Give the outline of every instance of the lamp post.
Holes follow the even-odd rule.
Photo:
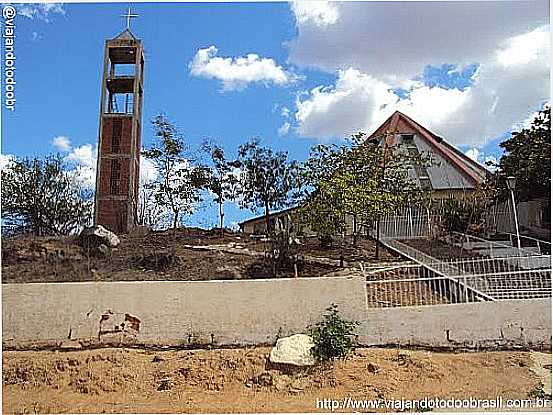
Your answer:
[[[521,247],[520,238],[520,237],[517,212],[514,193],[514,190],[516,186],[516,177],[512,176],[508,176],[506,179],[506,183],[511,195],[511,200],[514,218],[516,232],[517,238],[517,245],[520,252]]]

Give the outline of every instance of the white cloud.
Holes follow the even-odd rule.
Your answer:
[[[334,2],[324,1],[309,1],[301,0],[291,2],[290,6],[296,20],[299,25],[310,24],[320,27],[325,27],[336,23],[340,16],[338,4]]]
[[[52,141],[52,145],[61,151],[68,153],[64,158],[69,168],[68,173],[73,176],[76,182],[85,189],[94,190],[96,183],[97,146],[88,143],[75,147],[71,146],[71,140],[64,136],[57,136]],[[140,157],[140,184],[142,185],[156,179],[158,175],[157,169],[154,163],[145,157]],[[0,170],[6,168],[16,157],[10,154],[0,154]]]
[[[510,38],[504,43],[504,47],[497,52],[497,60],[505,67],[516,65],[527,64],[533,61],[549,59],[550,53],[550,35],[548,26],[544,25],[526,33]]]
[[[497,165],[498,161],[496,156],[490,155],[488,155],[484,157],[484,163],[483,163],[486,167],[486,168],[492,172],[496,171],[498,169]]]
[[[465,155],[474,161],[479,161],[480,151],[478,148],[471,148],[465,152]]]
[[[145,157],[140,157],[140,184],[143,185],[153,181],[157,179],[158,175],[158,171],[153,161]]]
[[[454,137],[447,133],[451,132],[450,128],[456,121],[455,117],[459,112],[464,104],[470,99],[471,94],[470,90],[461,91],[456,89],[446,89],[439,87],[431,87],[420,85],[411,90],[409,98],[401,100],[397,99],[394,102],[388,103],[384,106],[380,105],[372,117],[372,123],[367,124],[365,128],[366,132],[371,132],[375,129],[396,110],[403,112],[422,124],[447,138],[451,142],[458,144],[464,144],[464,137]]]
[[[290,129],[291,125],[289,122],[285,122],[279,127],[278,131],[278,135],[280,136],[284,136],[288,134]]]
[[[64,136],[57,136],[53,138],[52,143],[53,146],[60,151],[67,152],[71,150],[71,144],[69,138]]]
[[[530,117],[542,103],[549,100],[549,65],[550,49],[549,42],[536,42],[540,47],[525,58],[525,63],[510,61],[511,65],[505,66],[505,55],[496,52],[506,50],[514,45],[519,47],[522,39],[532,39],[550,29],[540,27],[504,40],[500,49],[484,57],[473,79],[473,84],[464,90],[425,87],[421,82],[402,82],[411,89],[408,99],[400,99],[390,91],[399,79],[389,76],[379,78],[358,69],[339,70],[335,85],[314,87],[306,96],[298,98],[295,114],[297,124],[296,129],[300,135],[322,139],[330,137],[341,136],[360,129],[370,132],[397,108],[445,138],[453,144],[480,147],[490,140],[512,129],[517,123]]]
[[[465,155],[474,161],[475,161],[486,167],[489,170],[493,172],[497,169],[496,165],[497,161],[497,157],[493,155],[487,154],[483,154],[481,150],[475,147],[468,149],[465,153]],[[492,163],[489,166],[488,163]]]
[[[297,122],[297,132],[303,136],[321,138],[339,137],[356,132],[371,125],[376,112],[383,106],[391,104],[399,98],[389,90],[389,86],[382,82],[353,68],[339,72],[336,84],[332,87],[319,86],[310,91],[304,100],[301,95],[297,97],[295,118]]]
[[[53,145],[63,146],[68,153],[64,159],[69,165],[70,171],[80,185],[87,189],[94,190],[96,186],[96,163],[98,155],[98,146],[87,143],[77,147],[71,147],[70,140],[66,137],[55,137]],[[145,157],[140,157],[140,184],[143,185],[154,180],[158,177],[158,172],[154,163]],[[61,138],[66,140],[55,140]]]
[[[18,15],[23,16],[32,20],[41,20],[47,23],[49,23],[52,15],[56,14],[64,16],[65,12],[64,5],[61,3],[46,2],[44,3],[30,3],[19,6],[18,11]]]
[[[351,67],[377,78],[389,81],[396,79],[410,79],[421,73],[426,64],[455,63],[461,65],[486,62],[507,39],[520,35],[549,23],[549,6],[547,0],[495,2],[490,1],[468,2],[339,2],[339,17],[334,24],[323,27],[311,24],[311,20],[297,20],[298,36],[289,43],[291,63],[299,65],[318,68],[331,72]],[[293,2],[289,7],[294,10]]]
[[[15,156],[11,154],[0,154],[0,171],[1,171],[5,169],[9,169],[11,165],[15,158]]]
[[[66,156],[66,160],[74,162],[80,165],[91,166],[95,165],[96,161],[97,153],[97,148],[92,146],[92,144],[85,144],[80,146],[71,148],[69,154]]]
[[[551,105],[550,101],[544,101],[543,104],[540,109],[529,114],[525,119],[515,122],[513,126],[512,127],[512,131],[519,131],[523,129],[527,129],[531,127],[532,124],[536,117],[538,117],[540,110],[544,110],[547,107]]]
[[[69,163],[74,174],[78,182],[84,187],[91,190],[95,189],[96,180],[97,147],[87,143],[78,147],[70,147],[68,155],[64,158]],[[154,180],[158,177],[158,172],[154,163],[149,159],[142,157],[140,159],[140,184],[143,185]]]
[[[97,146],[92,147],[92,144],[85,144],[78,147],[70,148],[69,152],[65,159],[71,165],[71,171],[75,176],[75,178],[80,185],[87,189],[93,190],[95,188],[96,174]]]
[[[296,80],[296,76],[288,72],[282,67],[276,64],[274,60],[270,58],[262,58],[255,54],[249,54],[244,57],[221,57],[217,56],[218,50],[214,45],[210,47],[198,50],[193,60],[189,65],[190,73],[195,76],[211,79],[216,79],[222,82],[224,90],[242,89],[250,83],[259,83],[280,85],[284,85],[292,82]]]

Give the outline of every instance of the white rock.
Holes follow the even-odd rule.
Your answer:
[[[271,363],[286,364],[298,366],[309,366],[314,365],[316,361],[311,351],[314,346],[313,340],[310,336],[303,334],[298,334],[283,338],[278,340],[275,347],[271,350],[269,358]]]
[[[92,227],[86,228],[81,232],[80,236],[81,244],[87,244],[91,246],[103,244],[111,247],[115,247],[120,244],[120,240],[118,236],[101,225],[97,225]]]

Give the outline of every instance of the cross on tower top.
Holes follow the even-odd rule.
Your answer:
[[[127,22],[126,30],[130,30],[130,22],[132,18],[136,18],[140,15],[131,13],[131,9],[129,5],[129,7],[127,13],[120,16],[126,18]]]

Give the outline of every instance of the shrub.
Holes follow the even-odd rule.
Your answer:
[[[355,330],[360,322],[344,320],[340,317],[337,304],[333,304],[325,310],[327,311],[323,316],[323,320],[315,325],[308,328],[308,332],[312,338],[315,345],[312,350],[313,354],[318,361],[326,361],[345,358],[356,348],[357,344]]]
[[[548,395],[545,391],[543,382],[541,382],[531,390],[527,395],[531,398],[537,399],[535,398],[544,399],[551,399],[551,395]]]

